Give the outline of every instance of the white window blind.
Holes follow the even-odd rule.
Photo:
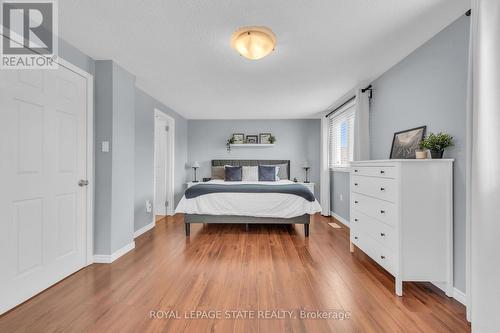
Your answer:
[[[329,167],[331,168],[348,166],[349,162],[353,160],[354,142],[354,132],[355,110],[355,102],[353,101],[348,103],[329,117]]]

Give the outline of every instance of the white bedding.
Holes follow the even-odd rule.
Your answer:
[[[232,215],[258,217],[283,218],[291,218],[306,214],[312,214],[322,211],[318,201],[310,202],[303,198],[292,194],[276,193],[214,193],[212,194],[204,195],[189,199],[183,196],[176,208],[175,213],[199,214],[210,215]],[[240,184],[257,184],[273,186],[277,186],[285,184],[293,184],[288,180],[282,180],[275,182],[253,182],[249,181],[235,182],[227,182],[223,180],[211,180],[210,183],[229,185]]]

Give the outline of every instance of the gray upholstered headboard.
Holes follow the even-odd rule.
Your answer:
[[[281,165],[285,164],[287,165],[286,176],[287,174],[287,179],[290,179],[290,160],[212,160],[212,166],[222,166],[226,165],[241,166],[247,166],[270,165]]]

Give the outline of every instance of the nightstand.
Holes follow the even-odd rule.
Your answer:
[[[314,191],[315,183],[309,182],[310,183],[299,182],[296,184],[301,184],[307,187],[314,195],[315,192]]]

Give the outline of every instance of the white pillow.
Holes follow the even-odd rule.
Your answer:
[[[243,166],[242,169],[242,181],[258,181],[258,166]]]

